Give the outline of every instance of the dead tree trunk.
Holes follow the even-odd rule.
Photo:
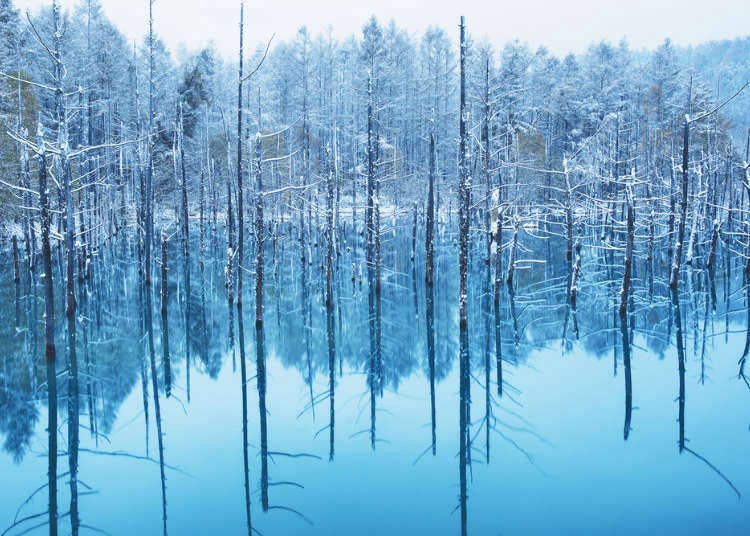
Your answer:
[[[189,215],[186,171],[185,162],[184,137],[183,114],[182,105],[180,103],[179,114],[180,114],[178,132],[178,144],[180,161],[181,191],[181,228],[183,252],[186,262],[189,257]]]
[[[709,254],[706,266],[707,269],[712,270],[714,269],[715,260],[716,256],[716,251],[719,235],[721,231],[721,225],[718,221],[714,221],[714,224],[710,244]]]
[[[23,214],[24,236],[26,259],[29,270],[34,271],[36,267],[36,256],[37,252],[36,237],[36,232],[31,222],[31,216],[27,208]],[[24,207],[32,207],[31,184],[29,166],[28,148],[24,145],[21,149],[22,153],[21,159],[22,171],[22,185],[24,189]]]
[[[634,210],[631,198],[630,192],[626,190],[627,230],[627,238],[624,262],[624,272],[620,298],[620,302],[619,311],[621,318],[625,316],[627,312],[627,303],[630,291],[631,283],[632,261],[634,237]]]
[[[20,281],[20,271],[19,250],[17,241],[17,237],[13,234],[12,241],[13,263],[14,283],[18,284]]]
[[[683,144],[682,167],[681,193],[680,204],[680,219],[678,229],[678,235],[672,262],[671,274],[669,284],[670,288],[676,289],[678,284],[680,267],[684,240],[685,236],[685,226],[687,214],[688,192],[689,141],[689,129],[690,123],[688,115],[686,113],[683,126]],[[690,95],[691,91],[689,89],[688,96],[688,105],[690,102]]]
[[[57,449],[57,387],[56,364],[54,290],[53,279],[52,256],[50,242],[50,232],[51,220],[50,216],[47,179],[46,156],[42,149],[38,156],[40,213],[45,309],[45,346],[48,406],[48,492],[49,530],[50,536],[57,536]],[[38,146],[42,148],[44,143],[40,134]]]
[[[168,309],[168,242],[164,230],[162,230],[161,245],[161,313],[162,343],[165,391],[165,395],[168,399],[171,395],[172,378],[171,369],[171,361],[169,349]]]
[[[573,264],[570,287],[570,304],[575,309],[577,303],[578,287],[578,282],[580,274],[581,264],[581,257],[580,253],[581,245],[579,240],[577,240],[575,246],[575,251],[576,251],[574,264]]]
[[[366,217],[366,259],[368,270],[372,268],[374,261],[374,205],[376,164],[375,161],[374,135],[373,128],[374,128],[372,74],[371,72],[368,78],[367,134],[367,194]]]
[[[148,39],[149,47],[149,89],[147,151],[145,190],[145,248],[144,271],[145,277],[144,282],[148,287],[151,283],[151,252],[153,237],[153,158],[154,136],[153,126],[154,108],[154,46],[153,23],[153,0],[149,0],[149,35]]]
[[[468,274],[470,190],[471,184],[469,169],[467,121],[466,98],[466,47],[464,17],[460,18],[460,99],[458,187],[459,195],[459,314],[460,348],[459,364],[460,372],[460,409],[459,413],[460,445],[459,451],[461,524],[461,536],[467,535],[467,464],[470,458],[469,416],[470,396],[470,370],[468,326],[468,291],[467,278]]]
[[[510,287],[512,287],[514,279],[515,267],[517,253],[519,224],[517,215],[514,219],[514,225],[513,234],[510,253],[509,256],[508,266],[506,280],[506,284]]]
[[[435,172],[435,144],[434,135],[430,134],[430,141],[429,167],[428,184],[428,192],[426,212],[425,249],[426,256],[425,267],[425,279],[427,287],[432,287],[434,282],[434,243],[435,221],[435,194],[434,190]]]
[[[199,268],[202,274],[204,270],[205,251],[206,247],[205,242],[205,224],[206,226],[205,217],[205,170],[201,170],[200,178],[199,207]]]
[[[161,289],[160,294],[161,314],[166,316],[167,312],[168,288],[167,284],[168,262],[168,247],[167,238],[164,230],[162,230],[161,243]]]
[[[232,200],[232,185],[231,174],[230,137],[226,121],[224,124],[225,138],[227,149],[227,156],[226,192],[227,204],[226,214],[227,224],[227,246],[226,285],[228,302],[231,308],[234,302],[234,281],[235,237],[235,229],[234,216]]]
[[[329,460],[333,460],[334,450],[335,408],[334,404],[335,396],[335,331],[333,297],[334,259],[333,261],[334,251],[335,221],[334,216],[335,180],[329,147],[326,149],[326,159],[329,167],[327,177],[327,202],[326,207],[327,225],[326,234],[327,248],[326,271],[326,320],[329,366]]]
[[[256,328],[261,328],[263,325],[263,295],[264,261],[264,209],[263,188],[261,162],[261,139],[259,134],[255,139],[255,150],[254,169],[256,193],[255,205],[256,259],[256,304],[255,317]]]
[[[242,153],[242,122],[243,116],[242,107],[243,103],[242,99],[243,77],[243,40],[244,8],[244,1],[241,0],[239,30],[240,30],[239,51],[239,64],[237,102],[238,102],[237,115],[237,158],[236,163],[237,185],[237,228],[238,232],[237,253],[237,307],[242,308],[242,291],[244,252],[244,223],[243,200]]]
[[[495,245],[496,244],[493,306],[494,310],[495,347],[496,367],[497,372],[498,396],[502,396],[503,392],[502,351],[501,320],[501,311],[500,307],[502,271],[502,214],[500,208],[496,208],[497,212],[496,228],[494,238]]]

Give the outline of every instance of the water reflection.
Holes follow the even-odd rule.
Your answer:
[[[166,536],[167,532],[167,516],[166,483],[164,456],[164,446],[163,442],[164,436],[162,427],[161,408],[159,395],[160,387],[157,372],[153,327],[151,293],[150,288],[146,288],[145,293],[146,300],[144,309],[145,313],[145,322],[147,337],[150,371],[151,371],[152,389],[159,460],[161,487],[162,519],[162,532]],[[165,350],[163,367],[168,371],[168,358],[167,341],[163,339],[163,345]],[[169,393],[169,386],[165,390]],[[166,316],[166,310],[162,316]],[[168,380],[166,385],[169,385]]]
[[[241,308],[238,317],[238,333],[239,341],[241,382],[242,404],[242,438],[244,487],[245,501],[245,511],[248,535],[252,533],[252,521],[250,503],[251,502],[250,489],[249,456],[248,433],[248,413],[247,386],[248,382],[245,345],[244,328],[244,321]]]
[[[369,484],[377,488],[382,478],[407,491],[441,476],[429,495],[439,522],[435,533],[483,533],[513,525],[516,512],[502,510],[491,516],[486,503],[497,493],[506,498],[524,467],[548,471],[567,487],[581,482],[560,469],[580,458],[536,460],[540,453],[558,449],[545,438],[556,431],[537,426],[557,412],[574,411],[580,400],[574,396],[566,407],[535,408],[550,392],[565,388],[559,375],[576,370],[568,386],[591,398],[587,410],[597,422],[607,414],[610,399],[617,404],[609,419],[633,453],[643,453],[659,434],[655,427],[655,396],[678,402],[659,414],[659,427],[668,427],[677,413],[677,453],[689,453],[712,478],[683,463],[678,469],[703,482],[720,482],[710,496],[721,502],[728,487],[739,496],[750,477],[725,439],[746,432],[702,395],[731,381],[711,370],[726,370],[723,355],[742,355],[750,308],[741,258],[726,253],[722,240],[710,266],[696,258],[679,292],[666,289],[667,258],[657,246],[649,258],[634,257],[632,286],[623,312],[619,289],[624,267],[620,250],[587,248],[585,232],[579,232],[569,261],[556,256],[566,250],[563,231],[543,239],[503,216],[491,239],[479,230],[472,241],[467,326],[458,324],[457,244],[450,225],[437,225],[433,259],[422,250],[424,215],[410,206],[403,221],[394,218],[382,235],[380,270],[365,263],[363,248],[354,249],[360,233],[306,229],[307,244],[298,241],[301,229],[287,221],[275,221],[266,228],[265,322],[255,323],[254,337],[245,337],[245,311],[228,301],[222,239],[207,239],[205,257],[184,254],[180,244],[165,240],[163,281],[149,288],[139,283],[136,241],[122,235],[99,248],[88,279],[79,283],[78,315],[55,323],[55,336],[66,353],[62,362],[46,358],[40,301],[44,288],[33,272],[9,273],[0,289],[8,322],[0,330],[3,353],[0,371],[0,427],[6,466],[19,469],[4,490],[0,516],[4,528],[42,510],[58,524],[66,517],[74,534],[86,525],[107,530],[122,481],[96,482],[97,496],[90,495],[88,479],[96,477],[104,453],[132,457],[154,476],[152,487],[144,480],[143,493],[159,505],[159,520],[146,515],[134,524],[146,533],[186,533],[198,490],[211,489],[240,513],[227,515],[226,531],[283,533],[345,530],[354,515],[322,502],[318,495],[367,502]],[[234,439],[223,445],[217,468],[227,464],[238,476],[237,487],[217,492],[209,478],[166,489],[175,461],[187,472],[202,471],[202,446],[226,427]],[[617,375],[616,392],[588,392],[588,378],[602,367]],[[407,528],[421,498],[392,492],[407,503],[393,518]],[[654,374],[662,359],[667,366],[677,361],[678,377],[665,384]],[[601,437],[607,430],[590,431],[584,419],[567,433]],[[712,417],[726,425],[710,443],[705,432]],[[739,411],[742,392],[728,387],[725,402]],[[328,486],[341,485],[344,472],[364,478],[332,492]],[[232,411],[218,410],[223,399],[239,399]],[[389,526],[364,505],[373,526]],[[47,489],[26,502],[27,494],[45,481]],[[179,435],[183,420],[191,425],[190,441]],[[17,524],[8,534],[22,533],[34,519]],[[728,507],[728,525],[740,518],[739,511]],[[47,466],[40,470],[35,454],[42,453]],[[688,430],[703,440],[691,446]],[[581,457],[593,454],[594,446],[582,448]],[[67,472],[60,475],[57,464],[67,462]],[[432,285],[424,276],[432,262]],[[328,456],[329,464],[318,462],[318,453]],[[34,440],[46,434],[45,448]],[[161,326],[153,326],[157,306]],[[648,463],[633,471],[650,472]],[[240,374],[234,375],[235,350]],[[495,246],[507,240],[499,256]],[[42,506],[40,496],[54,498]],[[56,318],[65,318],[60,303]],[[563,229],[552,220],[549,229]]]

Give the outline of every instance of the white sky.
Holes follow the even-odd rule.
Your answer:
[[[750,2],[746,0],[510,0],[318,0],[246,0],[246,37],[252,45],[266,41],[274,32],[277,39],[291,39],[299,27],[305,24],[314,36],[332,26],[335,36],[341,38],[360,33],[363,25],[373,13],[383,25],[393,17],[400,27],[419,34],[430,24],[440,25],[449,32],[457,27],[459,15],[465,15],[468,29],[475,38],[488,40],[498,45],[515,38],[528,42],[534,48],[543,44],[556,54],[582,51],[589,43],[605,39],[615,43],[625,36],[633,48],[652,48],[667,37],[680,44],[699,43],[711,40],[748,35],[747,22],[750,15]],[[173,52],[182,46],[194,51],[212,40],[223,56],[231,58],[236,55],[239,0],[154,0],[155,30]],[[101,0],[105,13],[131,40],[141,40],[147,27],[148,0]],[[50,0],[15,0],[16,6],[23,9],[52,4]],[[78,0],[59,0],[65,7],[74,6]]]

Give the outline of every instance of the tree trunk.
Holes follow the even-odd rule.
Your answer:
[[[429,175],[428,176],[428,194],[426,212],[426,220],[425,243],[426,256],[425,267],[425,279],[427,287],[432,287],[434,282],[434,244],[435,222],[435,190],[434,186],[435,178],[435,142],[434,135],[430,133]]]
[[[153,160],[154,133],[153,128],[154,104],[154,46],[153,23],[153,0],[149,0],[149,35],[148,39],[149,47],[149,89],[147,151],[145,191],[145,248],[144,271],[145,277],[144,281],[147,286],[151,286],[151,256],[153,236]]]
[[[680,206],[680,219],[678,229],[678,235],[673,257],[671,273],[669,284],[670,288],[676,289],[679,281],[679,273],[682,254],[683,244],[685,236],[685,226],[687,214],[688,192],[689,141],[689,128],[690,124],[688,116],[686,115],[683,126],[683,144],[682,167],[681,193]],[[690,103],[690,95],[687,102]]]
[[[463,15],[460,20],[460,106],[458,172],[459,212],[459,311],[460,353],[459,360],[460,394],[459,429],[460,437],[459,460],[460,486],[459,498],[461,514],[461,536],[467,535],[467,464],[470,459],[471,450],[469,434],[470,378],[469,338],[468,333],[468,287],[467,283],[469,246],[470,179],[468,165],[468,153],[466,95],[466,59],[467,47]]]
[[[56,364],[55,327],[55,311],[52,259],[50,243],[50,218],[47,182],[46,155],[40,151],[38,160],[41,237],[45,307],[45,343],[46,369],[48,396],[48,492],[49,530],[50,536],[58,535],[57,518],[57,417],[57,387]],[[39,146],[44,146],[40,135]]]
[[[632,261],[634,237],[634,209],[631,200],[630,193],[626,191],[627,215],[627,240],[624,261],[624,272],[621,290],[619,311],[621,318],[625,316],[627,312],[627,301],[629,296],[631,284]]]
[[[237,158],[236,163],[237,185],[237,228],[238,232],[237,253],[237,307],[241,309],[242,303],[242,288],[244,256],[244,223],[243,200],[242,153],[243,144],[242,137],[243,102],[242,98],[243,78],[243,40],[244,8],[244,1],[240,1],[240,16],[239,65],[237,101],[238,103],[237,114]]]
[[[255,219],[256,235],[256,304],[255,319],[256,327],[259,328],[263,326],[263,295],[264,261],[264,209],[263,188],[261,162],[261,139],[259,134],[255,140],[255,150],[254,173],[256,181]]]

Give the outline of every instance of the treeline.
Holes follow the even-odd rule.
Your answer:
[[[516,40],[496,50],[490,45],[467,37],[467,103],[472,168],[478,175],[484,149],[490,150],[486,164],[494,186],[503,185],[504,200],[524,203],[548,202],[565,182],[543,171],[563,171],[563,160],[576,175],[572,183],[588,182],[584,190],[600,193],[595,186],[634,173],[660,193],[679,159],[682,116],[707,110],[745,82],[748,39],[681,49],[666,41],[652,52],[632,51],[625,42],[592,44],[585,54],[558,58],[543,48],[533,50]],[[440,210],[455,204],[457,163],[458,67],[456,40],[442,29],[432,28],[417,38],[392,22],[384,25],[373,18],[364,25],[362,34],[339,42],[326,35],[312,36],[302,27],[293,41],[273,43],[262,67],[243,84],[241,144],[249,147],[257,131],[263,134],[264,175],[269,189],[317,183],[328,167],[325,146],[333,146],[340,197],[356,206],[366,190],[368,76],[372,81],[373,125],[382,204],[424,203],[431,134],[435,137],[437,158],[436,202]],[[202,175],[206,210],[226,215],[228,193],[236,199],[237,64],[220,57],[210,46],[177,62],[157,36],[159,21],[155,21],[153,42],[129,44],[95,1],[84,1],[70,14],[60,14],[60,55],[69,147],[89,148],[73,159],[75,195],[91,205],[86,214],[102,218],[103,236],[133,218],[147,152],[141,141],[151,124],[154,201],[157,209],[174,208],[180,192],[174,149],[179,146],[184,159],[190,216],[198,210]],[[53,43],[53,17],[49,9],[28,18],[13,9],[12,0],[1,0],[0,69],[3,75],[0,109],[3,125],[0,166],[4,183],[2,199],[4,217],[20,225],[30,201],[15,186],[37,190],[33,160],[25,173],[18,138],[36,140],[38,124],[46,140],[58,139],[54,69],[45,47]],[[732,143],[746,129],[744,95],[699,129],[693,161],[707,177],[717,168],[730,166],[739,157]],[[321,185],[304,190],[305,203],[323,206]],[[264,52],[265,43],[245,59],[251,71]],[[302,206],[287,194],[278,212]],[[239,163],[243,174],[250,173],[249,149]],[[21,227],[10,227],[21,239]]]

